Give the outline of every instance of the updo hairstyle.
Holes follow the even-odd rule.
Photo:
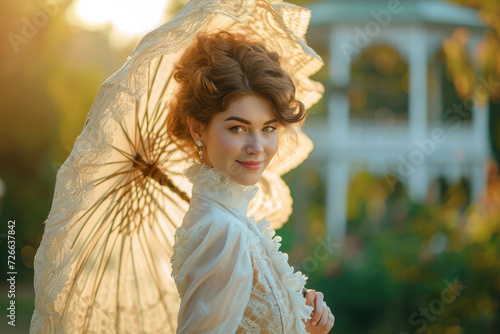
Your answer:
[[[186,51],[174,68],[173,78],[178,82],[179,86],[175,96],[170,103],[170,110],[167,117],[167,132],[180,148],[191,157],[196,157],[198,148],[191,135],[186,119],[189,115],[204,125],[208,125],[215,114],[226,111],[232,102],[245,95],[251,94],[261,97],[270,101],[273,108],[273,112],[279,124],[278,128],[279,134],[290,129],[290,125],[294,123],[302,124],[306,114],[305,105],[295,97],[296,92],[294,83],[288,73],[280,65],[278,53],[269,50],[260,42],[248,39],[243,35],[223,31],[213,34],[199,34],[193,44]],[[281,141],[283,136],[279,135]]]

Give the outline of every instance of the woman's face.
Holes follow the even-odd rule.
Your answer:
[[[204,132],[202,138],[204,155],[203,160],[206,164],[213,167],[234,182],[247,186],[256,184],[261,175],[276,153],[278,148],[278,122],[273,112],[271,103],[265,99],[254,95],[246,95],[232,102],[227,111],[218,113],[214,116]]]

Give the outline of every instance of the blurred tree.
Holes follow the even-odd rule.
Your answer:
[[[465,28],[458,28],[444,43],[443,48],[445,53],[447,65],[447,72],[453,80],[457,93],[463,98],[474,95],[480,103],[490,103],[489,129],[491,145],[496,162],[500,165],[500,2],[496,0],[447,0],[454,3],[471,7],[477,9],[481,20],[489,28],[485,30],[483,38],[476,49],[473,60],[468,57],[465,49],[470,36]],[[474,68],[474,62],[478,68]]]
[[[290,242],[292,226],[304,223],[295,209],[290,222],[277,232],[284,237],[282,251],[290,251],[292,264],[297,259],[304,259],[293,266],[308,276],[307,287],[323,292],[336,318],[335,330],[344,333],[364,333],[368,334],[391,333],[447,334],[452,333],[497,333],[500,329],[500,264],[497,257],[500,252],[500,232],[498,208],[500,197],[500,181],[493,161],[489,169],[488,185],[478,203],[469,203],[466,184],[463,180],[444,188],[442,201],[418,203],[410,201],[403,184],[397,183],[394,191],[389,187],[385,176],[377,177],[362,171],[351,178],[348,195],[349,223],[343,250],[335,249],[329,254],[322,245],[324,241],[324,212],[325,188],[317,175],[311,174],[294,186],[297,179],[311,172],[307,162],[286,176],[293,194],[304,192],[313,200],[308,202],[312,209],[306,217],[308,230],[300,237],[301,241],[295,248]]]
[[[489,27],[485,32],[482,40],[475,51],[475,61],[480,68],[473,69],[472,61],[467,55],[465,47],[469,39],[468,31],[464,28],[459,28],[445,41],[444,46],[447,59],[448,73],[453,77],[457,91],[462,97],[470,96],[475,92],[477,97],[486,102],[487,98],[491,97],[496,103],[500,103],[500,3],[496,0],[448,0],[448,1],[462,5],[473,7],[478,10],[480,20]],[[484,76],[486,81],[492,84],[485,90],[477,90],[477,85],[483,83],[474,81],[474,70]]]
[[[131,50],[111,50],[104,34],[85,31],[69,24],[66,18],[66,11],[71,2],[15,2],[9,1],[0,3],[1,22],[0,33],[5,37],[0,44],[0,67],[3,83],[0,92],[0,177],[6,182],[6,191],[1,220],[16,219],[17,223],[16,239],[18,252],[21,259],[21,249],[26,246],[36,249],[41,239],[43,228],[42,222],[47,218],[54,188],[56,172],[68,155],[76,138],[83,128],[83,124],[100,84],[122,64]],[[25,256],[16,263],[20,273],[19,280],[32,281],[31,274],[26,269],[32,267],[33,251],[25,252]]]

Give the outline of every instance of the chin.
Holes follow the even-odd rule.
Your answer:
[[[236,180],[232,180],[239,184],[245,186],[250,186],[255,185],[258,181],[258,179],[252,178],[239,178]]]
[[[257,175],[254,175],[245,177],[241,177],[234,181],[244,186],[250,186],[254,185],[259,181],[261,174]]]
[[[252,186],[256,184],[257,184],[258,180],[257,180],[253,182],[243,183],[242,184],[242,185],[247,186]]]

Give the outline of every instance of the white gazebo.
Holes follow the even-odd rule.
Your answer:
[[[481,106],[472,97],[465,100],[463,105],[444,106],[441,97],[440,84],[432,88],[433,98],[429,98],[428,75],[434,65],[429,61],[442,47],[443,40],[449,37],[457,27],[466,27],[472,36],[467,46],[471,55],[485,28],[479,21],[476,11],[439,0],[404,1],[386,0],[352,1],[333,0],[309,4],[312,14],[310,28],[307,36],[308,44],[322,52],[329,71],[325,94],[326,116],[311,117],[304,130],[311,138],[316,146],[310,158],[322,162],[320,172],[326,180],[326,235],[341,243],[346,232],[346,212],[348,184],[351,176],[362,169],[377,175],[394,174],[406,187],[410,196],[417,200],[425,200],[430,183],[441,175],[453,184],[462,176],[468,179],[471,185],[472,199],[476,198],[485,183],[484,165],[489,154],[488,133],[488,106]],[[355,119],[350,116],[349,99],[346,92],[351,83],[351,65],[364,49],[378,44],[387,45],[397,51],[408,67],[408,97],[407,120],[397,124],[383,125],[368,119]],[[456,122],[443,122],[441,115],[445,112],[451,113]],[[478,77],[477,84],[480,89],[488,89],[487,79]],[[461,122],[467,109],[472,111],[471,121]]]

